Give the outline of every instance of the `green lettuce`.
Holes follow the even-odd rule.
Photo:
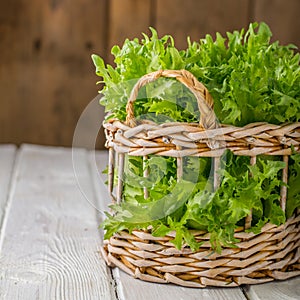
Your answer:
[[[239,226],[243,225],[244,219],[252,209],[254,230],[258,230],[268,221],[278,225],[284,223],[286,219],[285,213],[281,210],[279,193],[282,183],[280,179],[285,163],[280,161],[271,160],[265,157],[260,157],[255,166],[250,166],[249,157],[235,157],[229,150],[222,156],[223,167],[220,175],[222,179],[220,186],[217,190],[213,191],[211,174],[209,173],[210,159],[205,158],[185,157],[184,166],[185,173],[180,181],[176,182],[176,167],[173,163],[169,163],[173,158],[164,158],[156,156],[151,156],[148,161],[149,177],[145,179],[139,173],[142,165],[134,173],[133,169],[137,166],[138,158],[127,156],[125,175],[130,172],[130,177],[124,179],[125,185],[122,204],[118,205],[111,205],[114,215],[108,214],[103,226],[106,231],[105,238],[109,238],[113,234],[123,229],[132,230],[138,228],[146,229],[151,226],[155,236],[163,235],[172,231],[176,231],[176,236],[173,242],[179,249],[186,243],[194,250],[198,244],[188,229],[198,229],[210,232],[212,246],[218,251],[224,246],[234,246],[236,241],[234,237],[234,230]],[[142,192],[145,186],[149,191],[150,195],[149,199],[144,199]],[[158,169],[164,169],[162,173],[156,177]],[[194,168],[196,164],[200,165],[196,172]],[[191,180],[191,174],[196,176]],[[163,160],[167,160],[166,164]]]
[[[175,231],[175,237],[172,241],[177,248],[187,245],[196,250],[200,245],[190,229],[198,229],[208,231],[213,249],[220,251],[223,246],[234,247],[237,241],[234,237],[234,229],[244,225],[245,218],[251,211],[253,218],[250,231],[258,233],[267,222],[279,225],[294,214],[296,209],[300,207],[300,154],[296,153],[289,158],[289,178],[286,211],[280,209],[280,196],[282,170],[285,166],[280,157],[259,156],[255,165],[251,166],[249,157],[234,156],[229,150],[222,156],[222,167],[220,171],[221,182],[219,188],[214,191],[211,170],[211,158],[183,157],[183,177],[179,180],[176,174],[176,159],[171,157],[149,156],[145,166],[141,157],[125,156],[124,187],[121,204],[111,206],[112,214],[107,213],[107,217],[103,224],[106,239],[121,230],[148,229],[156,236],[162,236]],[[105,64],[103,59],[96,55],[91,56],[96,68],[96,74],[102,78],[101,103],[109,113],[106,118],[117,118],[124,121],[126,117],[125,107],[132,88],[141,76],[160,69],[185,69],[191,72],[208,88],[214,99],[214,110],[221,123],[242,126],[252,122],[267,122],[275,124],[300,121],[300,58],[293,45],[282,46],[277,42],[270,43],[272,35],[270,28],[264,23],[252,23],[247,30],[228,32],[225,37],[217,33],[215,39],[209,34],[199,41],[187,40],[187,49],[179,51],[176,47],[172,36],[168,35],[159,38],[157,32],[151,27],[151,37],[144,34],[142,39],[126,39],[122,47],[114,46],[111,51],[114,57],[114,66]],[[200,117],[194,97],[183,85],[171,79],[160,79],[141,89],[134,105],[134,113],[137,120],[147,119],[158,123],[175,122],[198,122]],[[145,179],[142,172],[146,166],[150,175]],[[144,187],[148,190],[149,197],[144,200]]]
[[[206,85],[215,100],[215,112],[220,122],[239,126],[258,121],[264,121],[275,124],[287,122],[296,122],[300,120],[300,79],[299,54],[294,51],[296,47],[292,45],[282,46],[278,42],[270,43],[272,35],[269,27],[264,23],[254,23],[249,25],[248,30],[235,31],[227,34],[226,38],[217,32],[215,41],[210,34],[198,42],[188,41],[187,50],[177,51],[173,39],[169,34],[159,38],[156,31],[151,27],[152,37],[145,35],[141,41],[136,38],[132,40],[126,39],[122,47],[114,46],[111,51],[114,56],[115,66],[105,65],[103,59],[96,55],[91,55],[98,75],[103,78],[103,83],[101,104],[118,119],[125,120],[126,116],[125,107],[132,88],[135,83],[139,78],[147,73],[162,69],[186,69],[193,73],[199,81]],[[161,83],[154,84],[143,91],[135,105],[135,113],[137,117],[152,112],[159,114],[175,111],[171,116],[174,120],[192,122],[200,115],[193,112],[198,111],[191,94],[181,85],[164,79]],[[177,106],[169,102],[176,98]]]

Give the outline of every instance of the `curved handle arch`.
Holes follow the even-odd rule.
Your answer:
[[[145,75],[141,77],[135,85],[132,90],[126,106],[126,124],[131,127],[136,126],[136,121],[135,119],[133,106],[136,99],[137,99],[139,90],[145,85],[154,81],[161,77],[170,78],[175,78],[189,89],[194,95],[197,101],[198,106],[200,113],[200,117],[199,126],[200,126],[206,129],[210,129],[217,128],[218,124],[216,116],[213,109],[214,103],[212,97],[205,86],[197,80],[193,74],[186,70],[159,70]]]

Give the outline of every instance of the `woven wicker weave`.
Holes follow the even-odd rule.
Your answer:
[[[182,176],[182,158],[186,156],[212,157],[215,169],[219,167],[220,158],[225,149],[229,149],[236,155],[251,156],[250,164],[255,164],[257,155],[280,155],[286,164],[281,176],[284,183],[288,183],[288,160],[293,151],[300,152],[300,123],[277,125],[260,122],[241,127],[218,124],[213,109],[213,100],[206,88],[190,73],[185,70],[161,70],[144,76],[135,84],[126,107],[127,116],[126,123],[115,119],[104,123],[107,141],[106,145],[109,149],[109,169],[108,188],[113,202],[119,203],[122,198],[124,163],[124,155],[141,156],[146,160],[150,154],[177,157],[177,178]],[[150,231],[133,231],[131,235],[123,231],[106,240],[102,249],[102,253],[108,265],[116,266],[135,277],[147,281],[163,283],[169,282],[180,285],[194,287],[217,286],[226,286],[230,287],[245,284],[254,284],[270,281],[275,279],[281,280],[300,275],[300,210],[282,226],[266,224],[260,234],[246,233],[245,229],[250,228],[252,218],[251,214],[246,218],[244,227],[236,230],[235,237],[239,239],[238,248],[224,248],[220,255],[212,252],[209,240],[209,233],[195,230],[192,231],[197,241],[205,241],[197,252],[192,252],[189,247],[185,247],[178,251],[170,241],[175,236],[171,234],[164,237],[153,237]],[[140,88],[146,84],[155,80],[160,77],[166,77],[175,78],[192,91],[196,98],[201,115],[200,124],[174,122],[159,125],[149,121],[145,121],[138,124],[134,118],[133,105]],[[118,163],[118,182],[116,188],[116,197],[113,193],[114,166],[116,155]],[[280,201],[282,210],[285,211],[287,192],[286,184],[280,190]],[[220,181],[216,171],[214,177],[214,187],[218,187]],[[148,196],[146,188],[143,193]]]

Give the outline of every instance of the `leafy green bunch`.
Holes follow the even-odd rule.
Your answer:
[[[242,126],[251,122],[262,121],[277,124],[285,122],[296,122],[300,120],[300,80],[299,53],[294,53],[295,45],[282,46],[278,42],[270,43],[272,34],[268,26],[264,23],[252,23],[247,30],[228,32],[226,38],[217,32],[215,41],[210,34],[198,42],[192,42],[188,39],[187,49],[179,51],[175,47],[173,38],[169,35],[159,38],[156,31],[151,27],[152,37],[145,36],[141,41],[136,38],[132,40],[126,39],[122,47],[114,46],[111,51],[114,56],[115,67],[105,64],[102,58],[96,55],[92,56],[96,69],[96,73],[103,78],[104,88],[100,91],[103,95],[101,103],[115,117],[121,120],[126,120],[125,106],[131,90],[137,79],[146,74],[161,69],[185,69],[193,73],[208,89],[214,98],[216,114],[221,123]],[[185,101],[186,91],[179,85],[174,86],[174,82],[169,80],[160,85],[148,95],[140,97],[145,99],[135,103],[136,116],[153,112],[178,111],[172,117],[177,121],[185,121],[189,122],[195,118],[188,113],[196,109],[191,98]],[[163,101],[171,99],[173,94],[181,101],[178,106],[168,107],[171,101]]]
[[[272,34],[268,26],[264,23],[258,24],[250,24],[247,33],[243,30],[227,34],[227,40],[217,33],[215,42],[209,34],[198,43],[190,43],[186,53],[186,61],[190,61],[185,67],[206,85],[212,94],[215,101],[215,111],[219,119],[223,123],[242,126],[252,122],[263,121],[275,124],[286,122],[297,122],[300,118],[300,80],[299,53],[295,54],[293,45],[283,46],[277,42],[270,43]]]
[[[108,214],[103,226],[106,231],[105,237],[108,238],[115,233],[124,229],[131,231],[135,229],[142,229],[146,230],[150,227],[154,236],[163,236],[173,231],[177,232],[172,242],[179,250],[185,243],[195,251],[200,245],[195,239],[190,229],[204,230],[210,232],[210,241],[215,250],[220,251],[222,246],[235,246],[234,231],[238,226],[243,226],[245,217],[252,211],[253,218],[251,231],[258,233],[267,222],[279,225],[285,222],[286,218],[292,215],[296,207],[300,207],[300,194],[299,185],[294,185],[289,194],[287,214],[280,207],[281,172],[286,163],[264,156],[259,157],[256,165],[250,166],[250,157],[235,156],[228,150],[222,157],[222,166],[220,170],[221,182],[220,187],[214,192],[213,187],[213,177],[211,173],[211,158],[185,157],[183,162],[184,166],[184,175],[177,183],[176,172],[176,160],[171,157],[165,158],[151,155],[146,164],[150,175],[146,178],[142,177],[141,158],[127,156],[125,171],[123,200],[121,204],[117,204],[110,206],[116,215]],[[300,172],[300,155],[294,155],[291,159],[295,162],[290,167],[293,181],[299,180]],[[149,192],[149,197],[145,200],[142,193],[145,186]]]
[[[251,211],[253,216],[251,231],[260,232],[262,226],[268,222],[280,225],[300,207],[300,191],[299,187],[300,173],[300,154],[295,153],[290,157],[287,207],[284,213],[280,207],[280,189],[284,184],[281,180],[284,163],[277,157],[259,156],[255,165],[251,166],[249,157],[234,156],[229,150],[222,157],[222,167],[220,171],[221,183],[217,190],[213,189],[211,158],[183,157],[183,173],[182,179],[177,180],[176,169],[176,159],[169,157],[149,156],[145,164],[140,157],[125,156],[124,187],[121,204],[111,205],[113,215],[108,213],[103,225],[106,239],[121,230],[150,229],[153,235],[162,236],[175,231],[173,242],[178,249],[188,244],[194,251],[200,246],[193,234],[193,229],[209,231],[212,248],[220,252],[222,246],[235,246],[234,230],[239,226],[243,226],[245,218]],[[282,46],[278,42],[270,43],[272,33],[265,23],[252,23],[248,29],[229,33],[224,37],[217,32],[215,40],[209,35],[197,42],[188,41],[187,48],[180,51],[176,49],[173,38],[168,34],[159,39],[157,32],[151,27],[151,37],[144,34],[142,39],[125,40],[122,47],[114,46],[112,50],[115,66],[106,65],[103,59],[96,55],[92,56],[96,69],[96,73],[102,78],[101,103],[109,113],[106,118],[116,118],[124,122],[126,115],[125,107],[133,86],[140,77],[148,73],[162,69],[186,69],[195,75],[197,79],[206,86],[214,98],[216,114],[221,123],[242,126],[249,123],[262,121],[277,124],[288,122],[298,122],[300,118],[300,81],[299,54],[294,52],[295,45]],[[138,98],[134,104],[134,113],[138,120],[146,119],[161,123],[173,121],[182,122],[197,122],[200,116],[193,95],[182,85],[171,79],[161,79],[140,89]],[[146,178],[142,176],[146,167],[150,175]],[[144,200],[144,188],[148,190],[149,197]]]

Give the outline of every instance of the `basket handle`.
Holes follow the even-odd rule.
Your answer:
[[[136,127],[136,121],[135,119],[133,105],[138,95],[139,89],[148,83],[152,82],[161,77],[170,78],[175,78],[184,85],[193,93],[196,98],[198,106],[200,113],[200,117],[199,126],[208,129],[213,129],[218,127],[217,119],[213,109],[214,102],[210,94],[206,88],[203,84],[199,82],[193,74],[186,70],[159,70],[145,75],[141,77],[135,85],[132,90],[126,106],[126,124],[131,127]]]

